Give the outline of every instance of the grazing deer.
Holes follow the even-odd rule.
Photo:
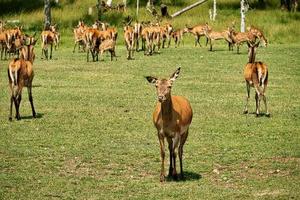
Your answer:
[[[124,27],[124,35],[125,43],[127,51],[127,58],[128,60],[133,59],[133,55],[135,50],[134,51],[135,41],[135,37],[134,28],[132,26],[128,25]]]
[[[102,41],[99,47],[100,54],[100,58],[102,56],[105,51],[109,51],[111,55],[111,62],[113,59],[113,57],[116,57],[115,50],[116,43],[114,39],[109,39]]]
[[[255,43],[256,38],[252,33],[248,31],[249,32],[237,32],[233,30],[235,29],[231,29],[230,32],[230,37],[235,45],[237,46],[237,52],[239,55],[239,51],[240,45],[246,42],[247,42],[247,44],[251,43]]]
[[[180,174],[183,179],[183,164],[182,166],[183,147],[188,136],[189,127],[192,121],[192,109],[188,100],[181,96],[171,96],[171,88],[175,80],[178,76],[180,72],[180,68],[178,68],[170,77],[169,79],[160,79],[151,76],[147,76],[146,79],[151,83],[155,85],[157,94],[158,102],[155,109],[153,113],[153,122],[157,130],[158,137],[160,145],[161,163],[161,167],[160,180],[162,183],[165,179],[165,171],[164,167],[165,155],[165,139],[166,137],[169,147],[170,157],[169,176],[171,176],[175,179],[177,179],[176,162],[177,151],[178,151],[180,164]]]
[[[204,28],[206,25],[206,24],[204,25],[197,25],[193,27],[189,27],[186,25],[184,29],[184,32],[192,33],[194,35],[195,39],[195,47],[196,47],[198,43],[201,48],[200,39],[200,37],[203,36],[205,36],[204,29]],[[208,43],[208,39],[207,37],[206,44]],[[210,30],[212,28],[208,26]]]
[[[250,87],[254,87],[255,88],[256,110],[256,116],[259,116],[260,112],[260,105],[261,97],[263,100],[265,105],[266,113],[265,115],[269,117],[270,115],[269,110],[268,112],[267,102],[265,94],[268,82],[268,70],[267,65],[262,62],[256,62],[255,60],[256,50],[259,44],[259,42],[255,44],[249,43],[249,51],[248,53],[249,61],[246,65],[244,69],[244,76],[246,83],[247,94],[245,107],[244,111],[244,115],[248,113],[248,103],[250,96]]]
[[[13,103],[14,103],[16,111],[16,119],[18,120],[22,119],[20,117],[19,109],[21,101],[22,95],[22,90],[24,86],[27,87],[28,91],[29,100],[31,104],[32,112],[33,117],[35,118],[36,117],[36,113],[34,107],[32,95],[32,81],[34,77],[33,67],[32,67],[35,56],[34,52],[33,51],[37,40],[35,40],[31,38],[30,40],[29,38],[29,44],[25,45],[21,48],[21,54],[20,59],[14,58],[9,64],[8,69],[8,73],[9,85],[11,93],[10,106],[10,113],[9,118],[10,122],[12,119],[12,111]]]
[[[262,41],[265,47],[267,47],[268,42],[263,33],[263,31],[262,31],[256,27],[255,27],[251,25],[250,27],[247,27],[247,31],[251,32],[255,37]]]
[[[210,44],[210,51],[212,51],[212,41],[219,40],[224,40],[228,42],[228,43],[229,51],[232,43],[231,37],[230,39],[230,34],[229,30],[224,31],[222,32],[218,32],[214,31],[211,29],[209,29],[209,27],[206,23],[206,26],[204,28],[204,32],[206,36],[207,37]]]

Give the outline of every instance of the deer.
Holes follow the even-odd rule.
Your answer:
[[[42,30],[41,37],[42,55],[42,57],[45,56],[45,57],[48,61],[49,56],[48,55],[48,45],[50,45],[50,59],[52,59],[52,55],[53,45],[53,43],[56,48],[57,44],[57,37],[56,33],[49,30],[44,30],[43,32]]]
[[[171,37],[173,30],[174,30],[172,25],[169,23],[164,24],[166,25],[161,26],[161,30],[162,44],[162,48],[165,48],[165,44],[167,41],[167,46],[169,49],[171,41]]]
[[[80,51],[80,47],[82,47],[82,51],[85,51],[85,46],[86,46],[84,38],[84,33],[87,28],[82,20],[79,20],[78,25],[73,29],[74,37],[74,44],[73,53],[75,53],[75,50],[78,43],[78,51]]]
[[[256,51],[257,47],[259,46],[259,42],[255,43],[257,44],[249,43],[249,49],[248,54],[249,60],[244,69],[244,76],[246,84],[247,95],[246,98],[246,102],[244,110],[244,114],[248,114],[248,103],[250,96],[250,87],[254,87],[255,91],[256,109],[256,116],[258,117],[260,114],[260,103],[261,99],[263,99],[265,106],[266,111],[265,116],[270,117],[270,114],[268,110],[266,97],[265,93],[267,88],[268,82],[268,68],[266,64],[262,62],[258,61],[255,61]]]
[[[124,35],[125,43],[127,51],[127,58],[128,60],[133,59],[133,55],[135,50],[134,48],[135,44],[135,38],[134,27],[133,27],[129,25],[128,25],[124,27]]]
[[[156,128],[160,146],[161,164],[160,181],[163,182],[165,181],[165,171],[164,167],[165,157],[165,137],[167,141],[170,155],[169,176],[174,178],[176,180],[178,177],[176,169],[176,163],[177,151],[179,156],[180,170],[180,178],[184,178],[182,157],[183,159],[183,147],[187,139],[189,131],[189,127],[192,121],[193,113],[191,106],[189,102],[185,97],[179,96],[175,96],[171,95],[171,89],[174,82],[179,75],[180,71],[180,66],[168,79],[164,78],[160,79],[152,76],[146,76],[147,81],[155,86],[158,100],[155,109],[153,113],[153,123]]]
[[[141,33],[142,41],[142,48],[144,51],[144,55],[151,55],[152,53],[153,38],[153,34],[152,27],[148,26],[147,26],[143,28]]]
[[[255,43],[256,38],[257,37],[252,34],[252,33],[248,31],[249,32],[237,32],[233,30],[235,29],[230,29],[230,38],[231,38],[233,43],[237,46],[237,54],[239,54],[239,49],[240,45],[246,42],[248,43],[246,44]],[[249,48],[249,45],[248,46]]]
[[[111,55],[111,62],[113,59],[113,57],[116,57],[115,51],[116,41],[113,39],[109,39],[102,41],[99,47],[100,54],[100,58],[102,56],[105,51],[109,51]]]
[[[14,102],[16,113],[16,119],[19,120],[21,119],[19,109],[22,97],[22,90],[24,86],[27,87],[28,91],[29,100],[31,105],[32,113],[33,117],[36,118],[36,114],[33,102],[32,91],[32,83],[34,76],[33,66],[33,62],[35,58],[35,55],[33,51],[37,40],[36,40],[31,37],[26,41],[29,41],[29,44],[25,44],[21,49],[20,59],[15,58],[9,63],[8,70],[9,87],[11,92],[9,120],[12,121],[12,108]]]
[[[194,35],[195,39],[195,47],[196,47],[198,43],[201,48],[200,39],[200,37],[203,36],[205,36],[204,29],[204,27],[207,25],[205,24],[200,24],[202,25],[197,25],[193,27],[189,27],[186,25],[185,24],[184,32],[191,33]],[[206,44],[207,46],[208,40],[208,39],[207,37]],[[208,26],[210,30],[212,28]]]
[[[139,41],[142,37],[142,28],[143,28],[141,23],[137,21],[134,23],[134,28],[135,40],[135,44],[136,50],[138,53],[139,49]]]
[[[268,42],[263,33],[263,31],[262,31],[258,28],[252,25],[249,27],[247,27],[247,31],[251,32],[255,37],[262,41],[265,47],[267,47],[268,43]]]
[[[204,32],[206,36],[207,37],[210,44],[210,49],[208,50],[212,51],[212,41],[219,40],[223,40],[223,39],[228,42],[228,43],[229,51],[232,43],[232,39],[230,38],[230,34],[229,30],[224,31],[220,32],[214,31],[211,29],[209,29],[209,27],[206,23],[206,26],[204,28]]]
[[[183,29],[179,29],[177,30],[176,30],[171,33],[171,37],[174,39],[175,47],[176,49],[180,44],[181,42],[183,46],[184,44],[183,37],[184,33],[185,33]]]

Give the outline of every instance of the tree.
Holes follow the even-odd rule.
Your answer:
[[[241,14],[241,32],[245,32],[245,14],[248,10],[249,6],[245,0],[241,0],[241,12],[240,10]]]
[[[44,0],[44,11],[45,19],[44,26],[44,30],[49,30],[51,23],[51,9],[50,0]]]

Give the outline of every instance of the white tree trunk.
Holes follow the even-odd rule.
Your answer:
[[[212,18],[214,22],[217,14],[216,7],[216,0],[214,0],[213,7],[213,15]]]
[[[44,29],[47,30],[48,30],[51,24],[51,9],[50,0],[44,0],[44,12],[45,18]]]
[[[241,32],[245,32],[245,12],[246,14],[245,0],[241,0]]]
[[[112,0],[107,0],[106,4],[111,7],[112,3]]]
[[[137,5],[136,10],[136,17],[138,20],[139,7],[139,0],[137,0],[137,4],[136,7]]]

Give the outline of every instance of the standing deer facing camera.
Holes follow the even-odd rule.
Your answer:
[[[256,116],[259,116],[260,112],[260,105],[261,97],[263,100],[265,105],[266,113],[265,115],[269,118],[270,114],[268,110],[266,97],[265,94],[268,82],[268,70],[267,65],[262,62],[255,62],[255,60],[256,50],[259,45],[259,41],[258,43],[254,44],[249,43],[249,61],[246,65],[244,69],[244,76],[246,83],[247,95],[246,99],[246,103],[244,111],[244,115],[248,113],[248,103],[250,96],[250,87],[254,87],[255,88],[256,110]]]
[[[183,151],[183,147],[188,136],[189,127],[192,121],[192,109],[188,100],[181,96],[171,96],[171,88],[175,80],[178,76],[180,72],[180,67],[167,79],[159,79],[155,77],[149,76],[145,77],[150,83],[154,84],[156,88],[158,101],[155,109],[153,113],[153,123],[157,129],[158,137],[160,145],[161,163],[161,167],[160,180],[161,182],[165,181],[165,171],[164,167],[165,155],[165,139],[166,137],[169,147],[170,157],[169,176],[171,176],[175,179],[177,179],[176,162],[177,150],[179,155],[181,178],[183,178],[183,170],[182,161]]]
[[[21,53],[20,59],[15,58],[9,63],[8,72],[9,85],[11,93],[10,112],[9,119],[11,122],[12,118],[12,111],[13,103],[14,103],[16,111],[16,119],[18,120],[22,119],[20,118],[19,107],[21,102],[22,94],[22,90],[24,86],[27,87],[28,91],[29,100],[31,104],[32,112],[33,117],[35,118],[36,117],[36,113],[34,108],[32,94],[32,81],[34,77],[33,67],[33,63],[35,56],[33,50],[37,40],[36,40],[32,37],[27,38],[27,40],[30,43],[25,45],[20,49]]]

